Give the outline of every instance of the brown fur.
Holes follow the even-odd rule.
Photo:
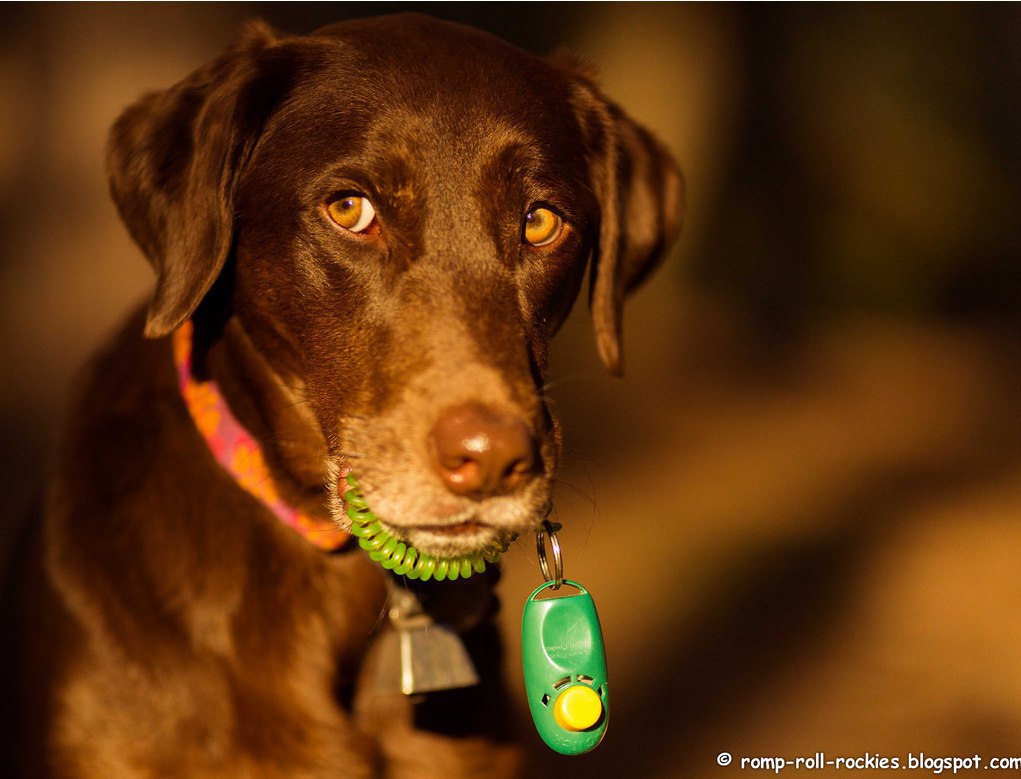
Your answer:
[[[112,193],[127,226],[158,274],[154,300],[93,363],[69,420],[57,475],[22,565],[14,604],[17,695],[17,772],[34,777],[169,777],[483,776],[512,774],[517,760],[504,731],[490,576],[421,588],[428,609],[461,628],[484,678],[482,687],[414,699],[377,692],[372,681],[373,648],[384,621],[385,592],[383,572],[358,551],[322,554],[283,525],[213,461],[181,402],[167,336],[189,317],[195,322],[196,371],[217,382],[233,411],[264,447],[278,488],[292,503],[339,520],[336,475],[354,466],[370,502],[391,527],[437,553],[464,553],[480,539],[433,533],[470,517],[491,532],[528,532],[541,516],[556,467],[560,436],[541,394],[548,342],[570,310],[591,256],[593,313],[600,352],[610,370],[620,371],[619,330],[623,296],[648,274],[680,227],[681,176],[664,150],[572,67],[542,61],[478,31],[409,15],[343,23],[304,37],[284,37],[254,24],[222,56],[170,89],[147,96],[126,111],[111,133],[109,164]],[[425,442],[438,416],[465,403],[482,403],[528,430],[537,451],[536,467],[512,491],[480,497],[452,493],[435,474]],[[322,203],[337,191],[361,191],[376,205],[381,231],[370,236],[343,235],[324,218]],[[521,243],[521,219],[537,202],[554,207],[569,225],[562,239],[540,250]]]

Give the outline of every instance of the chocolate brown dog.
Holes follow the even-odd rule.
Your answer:
[[[513,773],[517,755],[502,732],[499,669],[492,657],[490,578],[431,583],[420,591],[428,607],[463,631],[483,678],[482,687],[411,698],[377,689],[371,669],[385,614],[387,574],[354,545],[329,555],[280,521],[267,504],[218,463],[183,401],[169,336],[189,321],[192,379],[217,387],[231,412],[261,447],[275,494],[315,521],[344,523],[342,478],[352,472],[387,531],[431,555],[466,555],[534,529],[544,515],[558,456],[559,432],[541,396],[549,339],[566,318],[591,262],[591,302],[599,351],[609,370],[619,372],[621,302],[655,265],[680,227],[681,175],[663,147],[604,97],[577,65],[535,58],[481,32],[413,14],[340,23],[304,37],[285,37],[255,23],[223,55],[168,90],[148,95],[126,111],[112,130],[108,161],[112,194],[129,231],[158,273],[153,301],[93,363],[65,434],[58,471],[17,587],[17,652],[19,773],[35,777],[229,777],[481,776]]]

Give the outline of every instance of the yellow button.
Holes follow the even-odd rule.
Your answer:
[[[559,695],[554,705],[553,711],[555,720],[559,726],[566,730],[574,732],[586,730],[598,722],[602,713],[602,702],[597,692],[590,687],[579,684],[570,687]]]

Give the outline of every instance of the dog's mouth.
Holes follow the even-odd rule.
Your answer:
[[[355,475],[345,468],[339,477],[336,491],[341,509],[349,522],[351,534],[359,539],[359,546],[386,569],[412,579],[437,580],[464,578],[484,571],[487,563],[494,563],[516,537],[514,533],[491,526],[473,516],[452,519],[439,524],[427,524],[398,528],[377,516],[368,505]]]
[[[437,526],[425,525],[421,526],[416,529],[420,532],[436,535],[441,538],[458,538],[473,537],[486,531],[487,526],[483,523],[473,519],[461,522],[454,525],[444,526]]]
[[[466,520],[433,525],[427,524],[417,525],[413,527],[397,528],[384,521],[383,525],[394,535],[405,536],[416,541],[418,547],[442,554],[446,551],[448,546],[457,546],[483,539],[496,533],[496,529],[476,519]],[[471,548],[463,551],[473,551]]]
[[[397,535],[405,537],[407,542],[421,551],[425,551],[438,556],[456,556],[478,552],[497,546],[503,546],[503,540],[511,541],[515,536],[476,519],[469,519],[451,524],[437,525],[419,525],[407,528],[394,528],[393,532]]]

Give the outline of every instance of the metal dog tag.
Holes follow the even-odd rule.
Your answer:
[[[389,691],[398,690],[407,695],[461,688],[479,684],[479,678],[469,655],[456,631],[447,626],[439,624],[423,611],[415,595],[397,586],[391,589],[391,605],[389,616],[393,629],[381,635],[377,682],[380,688]]]

